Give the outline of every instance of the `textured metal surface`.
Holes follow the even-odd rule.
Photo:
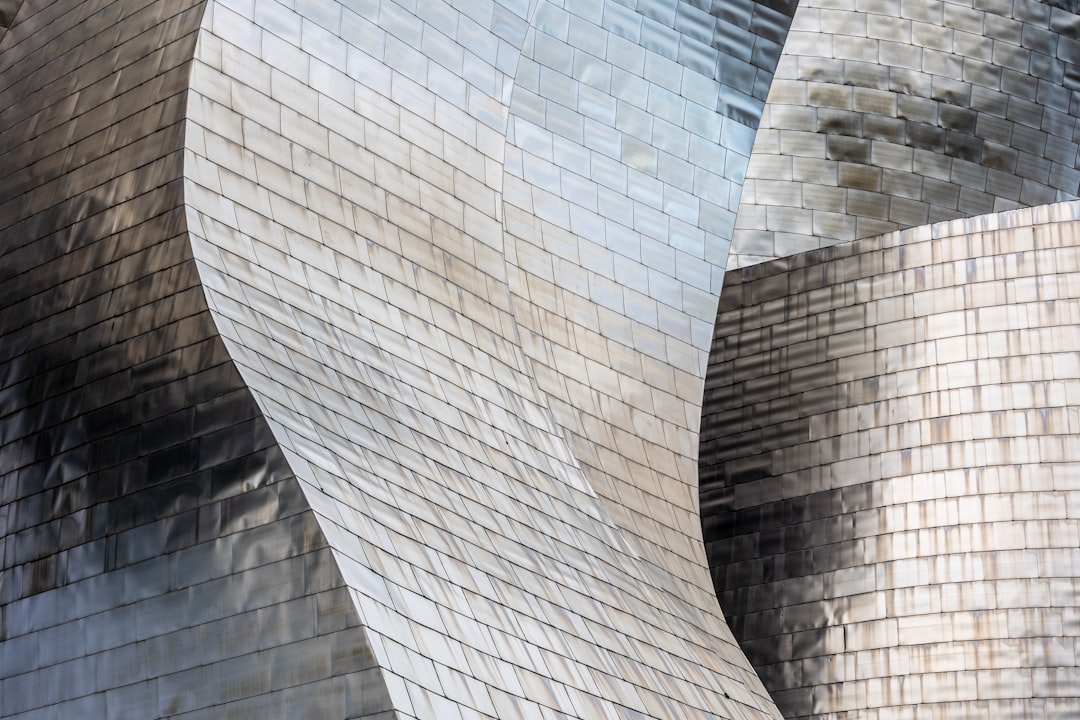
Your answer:
[[[801,2],[773,84],[747,173],[729,267],[739,267],[816,248],[931,222],[1076,198],[1079,184],[1076,89],[1080,89],[1080,17],[1060,4],[1029,0],[977,3],[961,0],[928,0],[924,2],[841,2],[808,0]]]
[[[1076,717],[1080,692],[1080,586],[1080,282],[1080,204],[1068,203],[944,223],[818,250],[727,274],[703,410],[702,513],[710,564],[730,624],[787,717],[842,718]]]
[[[510,102],[503,193],[510,298],[526,361],[571,451],[620,529],[641,539],[634,551],[658,569],[657,588],[667,587],[663,572],[695,584],[696,566],[703,563],[695,502],[698,404],[734,209],[754,132],[747,122],[756,117],[793,8],[790,4],[739,3],[707,13],[688,3],[636,3],[636,13],[615,2],[591,10],[567,4],[566,11],[542,4],[525,41]],[[707,608],[711,601],[697,598],[692,604]]]
[[[203,6],[197,2],[78,2],[48,3],[10,29],[0,53],[0,402],[0,716],[7,718],[377,717],[390,703],[354,606],[312,512],[217,333],[205,301],[184,229],[181,176],[184,99]]]
[[[511,4],[451,6],[315,1],[289,6],[273,2],[210,3],[193,73],[186,187],[195,255],[218,326],[326,532],[369,634],[396,710],[404,716],[591,717],[617,715],[771,717],[776,711],[723,623],[707,574],[696,515],[696,426],[715,301],[735,204],[730,182],[696,167],[713,158],[745,163],[753,130],[723,114],[741,84],[717,82],[719,56],[691,34],[716,35],[725,23],[682,3]],[[750,38],[775,32],[782,15],[748,2],[740,12]],[[671,40],[712,60],[672,54]],[[689,162],[698,145],[710,154]]]
[[[775,707],[724,623],[709,582],[696,515],[697,421],[716,298],[753,129],[791,12],[791,4],[739,2],[704,11],[697,2],[479,3],[233,0],[174,4],[136,0],[28,2],[0,43],[0,680],[0,716],[13,717],[684,717],[778,718]]]

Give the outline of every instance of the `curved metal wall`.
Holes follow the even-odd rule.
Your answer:
[[[554,419],[615,524],[635,538],[634,552],[647,563],[656,588],[670,586],[669,572],[693,591],[689,612],[712,611],[712,590],[696,569],[705,563],[697,515],[697,431],[701,381],[742,177],[761,104],[793,10],[792,3],[748,3],[707,12],[688,2],[640,4],[635,12],[614,1],[601,9],[564,11],[542,4],[522,50],[510,104],[503,193],[510,295],[525,355]]]
[[[959,0],[854,4],[806,0],[799,5],[770,94],[747,173],[729,267],[743,266],[816,248],[937,221],[1076,198],[1079,184],[1076,90],[1080,89],[1080,17],[1072,10],[1033,0],[973,4]]]
[[[363,629],[314,515],[218,335],[200,285],[185,228],[181,178],[185,99],[203,6],[198,2],[79,2],[25,3],[21,16],[0,42],[0,336],[0,716],[14,718],[75,718],[368,716],[391,709]]]
[[[1072,717],[1078,708],[1080,620],[1080,484],[1080,204],[1069,203],[958,220],[818,250],[727,274],[703,409],[702,514],[710,562],[728,621],[787,717],[835,718]]]
[[[291,7],[274,2],[210,3],[193,74],[186,183],[195,256],[218,326],[330,540],[399,713],[416,717],[640,714],[651,717],[774,717],[775,709],[723,622],[706,573],[696,513],[696,424],[714,306],[736,199],[732,184],[690,161],[695,148],[736,168],[746,161],[753,131],[733,109],[758,95],[788,16],[753,2],[716,17],[685,3],[560,7],[554,3],[425,7],[418,15],[404,3],[339,3],[328,0]],[[719,34],[762,47],[739,75],[718,70],[739,64],[708,44]]]
[[[776,718],[778,712],[725,625],[709,583],[696,519],[696,430],[711,320],[754,125],[791,12],[788,3],[743,3],[706,12],[695,3],[467,3],[233,0],[182,5],[131,0],[27,2],[0,43],[0,381],[0,716],[126,716],[557,717]]]

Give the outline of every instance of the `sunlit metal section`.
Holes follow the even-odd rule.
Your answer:
[[[789,16],[761,2],[708,12],[689,2],[566,4],[543,2],[446,5],[313,1],[292,7],[273,2],[210,2],[193,71],[185,182],[195,257],[218,327],[326,533],[369,635],[395,709],[404,717],[776,717],[775,708],[724,623],[708,577],[696,510],[697,419],[719,284],[753,127]],[[733,43],[745,57],[713,46],[726,35]],[[735,183],[723,173],[740,167]]]
[[[770,94],[747,172],[729,268],[927,223],[1076,198],[1079,182],[1076,91],[1080,88],[1080,21],[1074,2],[928,0],[924,2],[833,2],[806,0],[799,5]]]
[[[958,220],[817,250],[727,274],[703,409],[702,514],[710,563],[727,618],[787,718],[1075,717],[1080,707],[1080,592],[1076,573],[1080,555],[1080,203],[1067,203]]]
[[[777,62],[794,3],[745,3],[703,10],[694,3],[640,3],[635,11],[620,2],[589,10],[541,5],[524,45],[510,102],[503,193],[510,295],[527,362],[561,432],[595,492],[645,564],[651,585],[693,589],[680,597],[648,600],[650,604],[686,603],[688,612],[714,614],[711,584],[695,569],[704,562],[696,502],[698,408],[715,310],[743,175],[773,66]]]
[[[789,2],[547,2],[274,1],[58,0],[25,5],[0,46],[0,717],[28,717],[637,718],[777,720],[779,713],[724,622],[708,577],[697,515],[697,423],[715,304],[755,125],[794,6]]]

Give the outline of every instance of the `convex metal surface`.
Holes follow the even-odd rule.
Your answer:
[[[738,217],[729,268],[927,223],[1076,198],[1079,183],[1076,91],[1080,88],[1080,19],[1069,3],[1028,1],[971,3],[955,0],[916,2],[826,2],[805,0],[799,4],[755,142]]]
[[[1066,203],[942,223],[817,250],[727,274],[703,405],[701,505],[705,538],[714,580],[730,624],[787,717],[841,718],[1074,717],[1078,710],[1080,619],[1080,312],[1080,204]]]

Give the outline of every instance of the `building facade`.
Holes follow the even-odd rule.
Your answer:
[[[742,443],[739,458],[716,454],[745,429],[723,407],[721,346],[751,347],[749,320],[783,296],[761,266],[738,283],[724,269],[931,220],[1075,197],[1070,11],[1033,1],[978,9],[989,50],[970,39],[970,9],[946,1],[931,18],[902,1],[859,19],[791,1],[410,2],[406,0],[30,0],[0,3],[0,702],[0,717],[777,718],[784,712],[889,717],[991,708],[985,688],[1018,687],[997,710],[1067,712],[1072,691],[1071,515],[1047,508],[1067,489],[1076,420],[1068,301],[1076,296],[1067,246],[1072,206],[951,226],[947,255],[928,229],[832,249],[828,259],[880,254],[881,313],[908,310],[908,277],[933,264],[1006,257],[980,276],[996,313],[976,311],[944,270],[928,288],[951,302],[927,328],[976,312],[962,343],[942,342],[942,359],[889,372],[929,372],[928,403],[953,402],[945,346],[981,369],[979,348],[1005,338],[1020,370],[982,380],[994,405],[951,419],[913,417],[856,461],[863,440],[841,393],[824,421],[795,413],[796,424],[828,427],[849,464],[834,469],[822,443],[766,480],[762,444]],[[984,460],[951,462],[972,422],[1054,467],[985,472],[997,485],[965,484],[954,505],[1028,503],[1038,516],[982,514],[950,531],[950,499],[901,528],[887,523],[906,497],[856,470],[908,454],[912,472],[972,473]],[[831,541],[834,527],[864,527],[855,519],[790,522],[807,552],[853,558],[821,572],[773,552],[765,491],[798,471],[797,494],[862,492],[880,555],[853,559],[866,533]],[[1014,626],[1028,629],[1023,662],[923,679],[968,650],[961,636],[894,661],[901,623],[984,616],[970,586],[994,597],[994,658],[1007,658]],[[865,65],[890,65],[879,35],[888,16],[927,65],[867,100]],[[857,583],[936,569],[909,542],[971,570],[932,597]],[[804,255],[787,262],[827,279],[829,299],[874,283]],[[822,372],[860,328],[822,324]],[[859,379],[887,372],[867,339],[880,319],[864,312]],[[844,675],[860,649],[835,640],[879,636],[868,674]],[[985,576],[984,552],[1014,552],[994,568],[1037,563],[1038,574]],[[1017,255],[1061,262],[1034,290]],[[716,301],[725,283],[747,308],[716,322]],[[795,128],[799,105],[851,113]],[[1029,303],[1028,325],[981,326],[1013,319],[1015,302]],[[716,600],[706,548],[726,611],[750,658],[740,648]],[[698,439],[704,397],[704,473],[699,495]],[[1009,85],[1024,56],[1031,81]],[[1047,361],[1023,359],[1035,336]],[[829,607],[813,592],[830,572]],[[863,618],[868,593],[886,615]],[[772,383],[773,359],[749,382]],[[907,335],[879,352],[906,355]],[[919,696],[898,677],[919,674]],[[770,585],[783,565],[784,593]]]
[[[1080,616],[1076,567],[1080,556],[1080,437],[1080,312],[1078,204],[1073,202],[952,221],[838,245],[732,272],[725,285],[703,415],[702,512],[706,544],[725,615],[786,717],[957,718],[989,716],[1066,718],[1076,713],[1080,671],[1076,664]]]
[[[774,705],[723,621],[708,575],[697,512],[697,421],[719,287],[753,132],[791,14],[768,3],[743,3],[713,14],[692,3],[661,3],[439,2],[28,0],[12,14],[0,45],[0,185],[3,549],[0,714],[6,717],[307,717],[423,718],[688,717],[778,718]]]
[[[732,246],[730,273],[725,281],[704,402],[701,455],[702,521],[711,566],[726,618],[787,718],[1071,718],[1078,708],[1077,482],[1080,478],[1080,342],[1076,212],[1077,191],[1077,17],[1075,4],[1028,2],[829,3],[800,2],[752,153]]]

